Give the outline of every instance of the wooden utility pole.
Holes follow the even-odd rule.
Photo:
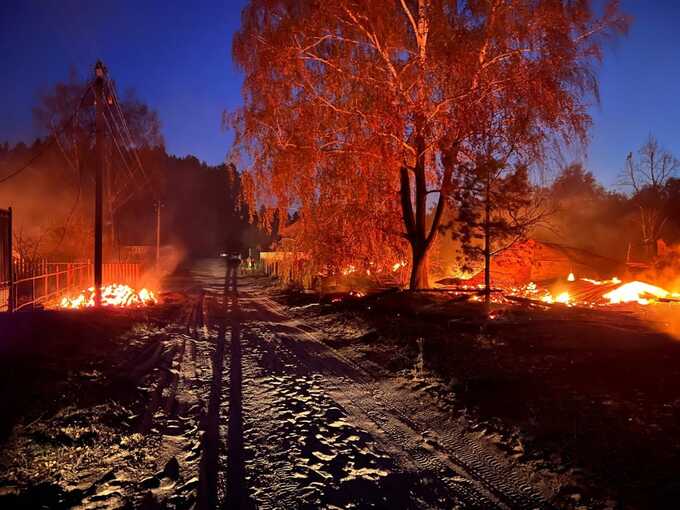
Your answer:
[[[96,136],[95,140],[96,148],[95,179],[95,221],[94,244],[94,272],[95,306],[101,306],[103,251],[102,239],[103,235],[103,173],[105,149],[104,140],[105,121],[104,116],[104,90],[106,69],[101,61],[97,61],[95,68],[95,79],[94,83],[95,99],[95,130]]]

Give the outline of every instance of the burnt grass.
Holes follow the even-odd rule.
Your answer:
[[[333,346],[362,352],[361,357],[395,374],[411,371],[419,354],[418,339],[422,338],[425,371],[444,381],[445,398],[453,402],[453,412],[472,414],[477,428],[495,430],[516,444],[507,451],[535,464],[568,475],[574,483],[553,501],[558,506],[588,505],[621,508],[675,508],[680,492],[680,341],[658,331],[630,311],[523,305],[492,305],[492,319],[488,321],[483,304],[461,301],[441,292],[388,292],[363,297],[318,296],[287,291],[276,297],[310,320],[316,318]],[[354,325],[363,335],[342,335]],[[300,306],[319,301],[319,306]]]
[[[17,421],[27,422],[55,412],[67,402],[78,407],[90,406],[112,398],[130,400],[133,393],[123,371],[139,354],[144,344],[121,344],[121,336],[138,324],[164,324],[177,307],[171,306],[157,307],[152,316],[142,310],[106,309],[101,312],[90,310],[22,312],[13,314],[0,314],[0,401],[2,408],[0,415],[0,442],[4,441]]]
[[[24,454],[7,448],[7,442],[18,427],[34,446],[35,451],[68,447],[104,450],[117,442],[116,434],[132,433],[135,429],[134,417],[148,400],[148,395],[138,389],[139,377],[131,377],[131,371],[154,343],[153,339],[134,329],[151,325],[163,326],[175,313],[178,305],[157,306],[152,312],[120,309],[64,311],[34,311],[0,315],[0,446],[0,508],[66,508],[78,504],[87,493],[79,490],[65,492],[59,483],[59,477],[43,478],[43,465],[31,466],[31,459],[19,459]],[[16,480],[10,472],[10,466],[24,465],[31,480]],[[91,482],[92,487],[106,479]],[[63,469],[75,468],[64,464]]]

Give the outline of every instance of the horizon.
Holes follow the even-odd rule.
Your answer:
[[[223,164],[233,142],[233,133],[222,126],[222,114],[241,106],[242,75],[231,59],[231,40],[239,25],[244,0],[231,2],[225,7],[213,1],[188,10],[178,3],[151,2],[139,7],[130,2],[120,2],[105,8],[70,0],[58,3],[32,2],[7,2],[0,6],[0,49],[6,57],[7,78],[0,86],[0,92],[5,99],[5,112],[0,118],[0,140],[14,145],[20,142],[28,144],[45,135],[34,122],[32,111],[42,93],[67,78],[73,68],[80,77],[87,76],[97,58],[105,62],[121,93],[131,89],[159,115],[166,151],[178,157],[193,156],[211,166]],[[651,133],[662,146],[680,158],[680,131],[674,121],[680,117],[680,101],[674,91],[680,76],[680,37],[674,25],[680,18],[680,5],[668,0],[660,0],[652,9],[628,0],[622,2],[623,10],[634,18],[627,37],[606,46],[603,64],[599,67],[600,101],[589,108],[594,124],[589,133],[590,142],[586,148],[573,147],[567,152],[563,163],[580,162],[608,189],[622,190],[616,183],[627,154],[638,150]],[[14,44],[27,35],[30,22],[32,36],[27,44]],[[120,33],[126,34],[119,44],[111,43]],[[629,121],[633,114],[637,119],[635,123]],[[146,47],[152,51],[135,51]],[[560,168],[549,168],[553,174]]]

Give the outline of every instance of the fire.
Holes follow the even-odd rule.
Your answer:
[[[653,285],[638,281],[634,281],[625,284],[610,292],[606,293],[603,297],[608,300],[612,304],[627,303],[636,302],[642,305],[648,305],[651,298],[666,298],[672,295],[670,292],[662,288]]]
[[[568,305],[572,304],[571,298],[568,292],[566,291],[559,294],[555,297],[552,296],[552,294],[548,294],[541,298],[541,302],[542,301],[549,304],[558,303]]]
[[[574,288],[570,287],[570,291],[541,289],[532,281],[524,287],[510,289],[512,294],[550,304],[560,303],[569,306],[579,305],[588,307],[627,303],[636,303],[642,305],[647,305],[659,299],[675,302],[680,302],[680,294],[672,292],[645,282],[635,281],[623,284],[619,278],[615,277],[608,280],[597,280],[589,278],[580,278],[568,281],[575,283]],[[580,282],[584,282],[594,287],[585,286]],[[606,287],[598,292],[597,287]]]
[[[353,265],[349,265],[349,266],[345,268],[340,272],[345,276],[354,273],[357,271],[356,267]]]
[[[407,266],[407,261],[400,261],[391,265],[387,263],[383,266],[372,261],[368,263],[368,267],[364,269],[354,264],[350,264],[339,270],[342,276],[347,276],[356,273],[366,274],[366,276],[377,275],[389,269],[394,273]]]
[[[570,272],[567,278],[568,281],[570,282],[574,282],[575,280],[575,276],[573,272]]]
[[[112,284],[102,287],[102,306],[132,307],[138,307],[156,304],[157,300],[153,292],[143,287],[139,292],[127,285],[123,284]],[[95,288],[91,287],[72,298],[64,297],[60,303],[61,308],[74,309],[93,307],[95,304]]]
[[[395,272],[399,270],[401,268],[406,266],[406,262],[404,261],[403,261],[395,263],[392,267],[392,271]]]

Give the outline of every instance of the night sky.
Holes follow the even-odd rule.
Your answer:
[[[121,92],[133,87],[139,97],[159,112],[168,151],[178,155],[193,154],[210,164],[222,163],[230,147],[231,136],[221,128],[221,112],[239,106],[241,77],[231,61],[231,39],[240,22],[240,11],[246,0],[206,1],[117,1],[108,2],[3,0],[0,4],[0,54],[2,58],[2,78],[0,82],[0,141],[29,141],[41,134],[34,123],[31,111],[41,93],[58,81],[67,79],[71,67],[85,77],[98,57],[104,61]],[[680,157],[680,3],[673,0],[623,0],[623,8],[635,18],[630,34],[609,46],[601,72],[601,103],[592,109],[595,125],[591,133],[592,142],[585,153],[586,165],[607,185],[614,185],[628,151],[637,149],[650,133],[655,134],[661,143]]]

